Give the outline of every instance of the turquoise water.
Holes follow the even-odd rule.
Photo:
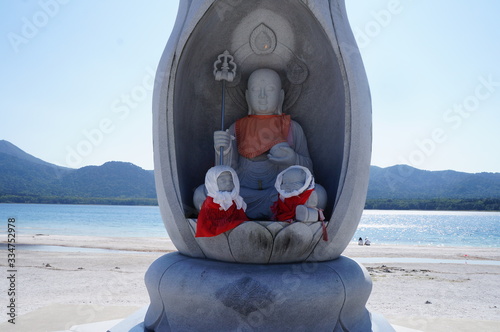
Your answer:
[[[113,206],[91,205],[57,205],[35,204],[0,204],[0,234],[5,235],[7,231],[7,218],[16,218],[16,233],[21,234],[41,234],[128,237],[159,237],[168,236],[163,224],[158,207],[154,206]],[[500,247],[500,212],[411,211],[395,211],[365,210],[353,240],[367,237],[375,244],[402,244],[458,246]]]
[[[450,211],[395,211],[365,210],[353,239],[368,237],[372,243],[391,244],[430,245],[457,246],[500,247],[500,212],[472,212]]]
[[[0,233],[5,235],[8,218],[16,218],[16,233],[21,234],[40,234],[94,236],[129,237],[164,237],[168,236],[164,226],[157,206],[119,206],[97,205],[62,205],[40,204],[0,204]]]

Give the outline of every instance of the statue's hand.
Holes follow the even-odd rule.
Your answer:
[[[268,155],[268,159],[272,162],[281,165],[289,166],[295,164],[296,158],[296,154],[294,150],[286,143],[279,143],[274,146],[270,149],[270,153]]]
[[[214,134],[214,147],[216,151],[219,151],[221,146],[225,150],[226,150],[230,147],[231,137],[231,136],[228,131],[215,131]]]

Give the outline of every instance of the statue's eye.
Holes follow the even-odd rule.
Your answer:
[[[271,92],[275,91],[275,87],[273,86],[267,86],[266,89],[266,91]]]

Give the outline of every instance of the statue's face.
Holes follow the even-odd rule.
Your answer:
[[[262,69],[254,72],[250,77],[248,83],[248,89],[247,96],[250,106],[257,115],[268,115],[277,114],[281,99],[281,82],[277,73],[268,69]]]
[[[221,191],[231,191],[234,189],[234,185],[231,173],[228,171],[224,171],[219,175],[217,179],[217,184],[220,192]]]
[[[287,171],[283,174],[281,188],[281,190],[288,193],[289,192],[300,189],[304,184],[306,179],[306,175],[305,172],[299,169],[292,169]]]

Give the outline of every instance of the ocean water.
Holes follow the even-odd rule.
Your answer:
[[[39,234],[62,235],[97,236],[126,237],[168,237],[157,206],[128,206],[106,205],[68,205],[46,204],[0,204],[0,234],[6,234],[8,218],[16,218],[16,234]]]
[[[0,204],[0,234],[4,237],[7,232],[8,218],[16,218],[16,234],[40,234],[127,237],[168,237],[157,206],[116,206],[94,205],[61,205],[39,204]],[[444,211],[399,211],[365,210],[357,230],[352,240],[368,237],[373,244],[398,244],[448,246],[457,246],[500,247],[500,212],[466,212]]]
[[[500,247],[500,212],[473,212],[451,211],[431,211],[365,210],[363,214],[353,240],[368,237],[372,243],[389,244],[453,246]]]

